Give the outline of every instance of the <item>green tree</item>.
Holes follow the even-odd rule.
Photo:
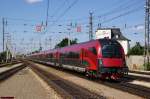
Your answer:
[[[6,61],[6,50],[5,52],[1,52],[0,55],[0,62],[2,62]]]
[[[7,63],[9,60],[10,62],[12,58],[12,54],[9,50],[8,52],[6,51],[2,52],[0,54],[0,62],[3,63],[1,62],[6,62],[6,56],[8,55]]]
[[[150,71],[150,63],[145,62],[147,63],[143,64],[143,65],[145,68],[145,69]]]
[[[68,38],[64,38],[61,42],[56,45],[55,48],[59,48],[63,47],[68,46]],[[77,44],[77,39],[73,39],[75,40],[70,40],[70,45]]]
[[[141,43],[137,42],[136,41],[136,45],[131,48],[128,53],[128,55],[143,55],[144,51],[144,47],[139,44]]]

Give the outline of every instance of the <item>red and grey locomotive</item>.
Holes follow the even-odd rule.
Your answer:
[[[41,53],[32,54],[31,57],[32,59],[48,63],[49,64],[63,68],[65,68],[81,72],[83,72],[89,77],[99,77],[104,79],[106,78],[117,79],[123,77],[124,74],[128,73],[128,67],[126,66],[125,57],[124,51],[122,47],[116,40],[108,39],[96,39],[98,40],[94,40],[78,44],[76,44],[69,46],[61,48],[54,49],[40,52]]]

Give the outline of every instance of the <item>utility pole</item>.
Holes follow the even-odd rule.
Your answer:
[[[6,64],[8,61],[9,54],[8,47],[8,43],[7,41],[6,48]]]
[[[49,0],[47,0],[47,7],[46,20],[46,28],[48,24],[49,11]]]
[[[48,43],[48,39],[46,37],[45,39],[45,47],[47,48]]]
[[[101,23],[98,23],[98,28],[101,28]]]
[[[4,34],[8,34],[5,36],[7,37],[6,42],[6,48],[7,56],[6,54],[7,59],[7,63],[11,58],[11,53],[10,55],[11,51],[11,36],[9,32]]]
[[[149,31],[150,33],[149,29],[149,26],[150,22],[149,24],[150,19],[149,21],[150,17],[149,19],[150,14],[149,16],[150,12],[150,0],[146,0],[145,13],[145,42],[144,55],[144,64],[147,63],[149,64],[149,45],[150,47],[149,40],[150,42],[149,37]],[[145,69],[147,69],[146,67]]]
[[[5,20],[6,19],[2,18],[2,22],[3,30],[3,53],[5,50]]]
[[[49,38],[49,45],[51,50],[52,48],[52,43],[51,45],[52,40],[50,36]]]
[[[11,40],[10,42],[11,39],[9,38],[11,38],[9,34],[9,33],[5,33],[5,25],[7,26],[7,19],[5,22],[5,18],[2,18],[2,22],[3,30],[3,53],[6,49],[6,61],[7,63],[9,58],[10,60],[10,49],[9,48],[11,44],[10,45]],[[7,39],[6,40],[7,40],[5,44],[5,35],[6,34],[8,35],[6,35]]]
[[[42,51],[42,46],[41,41],[40,39],[39,46],[39,51]]]
[[[89,40],[92,40],[93,38],[93,13],[92,12],[88,13],[90,14],[89,21]]]
[[[69,26],[68,24],[69,28],[67,29],[68,31],[68,46],[72,45],[71,44],[70,39],[71,41],[71,36],[70,36],[72,25],[72,24],[71,22]]]
[[[98,28],[101,28],[102,23],[101,25],[100,20],[101,17],[99,15],[99,19]]]
[[[68,46],[70,46],[70,30],[72,29],[68,29]]]

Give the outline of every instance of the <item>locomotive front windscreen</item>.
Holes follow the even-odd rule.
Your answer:
[[[111,44],[112,45],[104,45],[102,48],[102,56],[105,58],[121,58],[122,55],[121,54],[120,46],[115,45]]]
[[[116,40],[105,39],[101,39],[99,40],[102,48],[102,54],[103,58],[121,58],[122,57],[121,46]]]

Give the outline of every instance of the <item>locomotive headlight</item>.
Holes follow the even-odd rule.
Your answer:
[[[103,64],[103,60],[101,59],[99,59],[99,66],[102,66]]]

